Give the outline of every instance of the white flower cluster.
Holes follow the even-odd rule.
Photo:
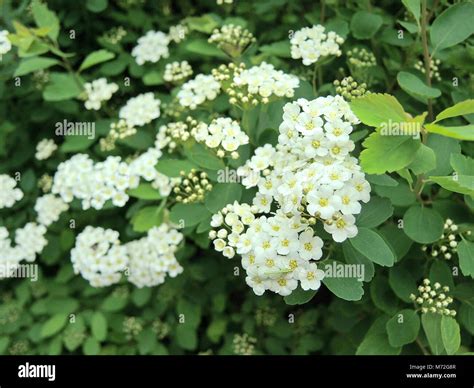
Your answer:
[[[136,286],[140,288],[145,287],[152,287],[163,283],[167,275],[174,277],[183,272],[183,269],[176,259],[175,253],[179,244],[183,239],[183,235],[175,229],[170,227],[166,223],[149,230],[147,236],[139,240],[129,242],[126,245],[129,258],[128,269],[129,275],[128,280]]]
[[[31,262],[35,260],[37,254],[41,253],[48,242],[44,237],[46,233],[47,229],[44,225],[39,225],[35,222],[31,222],[26,224],[23,228],[17,229],[15,233],[15,242],[21,253],[20,257],[26,261]]]
[[[0,266],[2,266],[0,273],[0,277],[8,277],[13,273],[23,259],[29,262],[34,261],[37,254],[41,253],[44,248],[48,243],[44,236],[46,233],[46,227],[35,223],[28,223],[22,228],[16,230],[15,237],[15,246],[12,246],[8,231],[5,227],[0,227]]]
[[[208,148],[217,149],[217,155],[223,158],[228,151],[231,155],[236,160],[239,156],[237,149],[242,145],[249,144],[249,138],[246,133],[242,131],[238,122],[226,117],[221,117],[213,120],[210,124],[200,123],[192,130],[192,136],[199,142],[205,143]]]
[[[273,216],[264,216],[256,217],[257,209],[247,204],[235,204],[227,205],[224,209],[212,217],[211,226],[222,229],[211,231],[210,237],[214,239],[213,243],[216,250],[222,252],[225,257],[232,258],[237,252],[242,258],[242,265],[246,272],[246,282],[257,295],[262,295],[267,289],[283,296],[291,294],[298,286],[299,282],[304,290],[318,290],[325,273],[311,260],[319,260],[322,255],[323,242],[319,237],[315,236],[313,230],[301,221],[301,217],[296,215],[289,217],[280,210]]]
[[[16,188],[17,182],[16,180],[5,174],[0,174],[0,209],[5,208],[9,208],[13,206],[15,202],[20,201],[23,197],[23,192],[18,188]]]
[[[298,59],[302,58],[303,65],[309,66],[317,62],[320,58],[332,55],[337,56],[341,55],[340,45],[344,43],[344,39],[332,31],[325,33],[325,26],[319,25],[310,27],[305,27],[295,32],[293,36],[290,40],[291,46],[291,57],[294,59]]]
[[[159,99],[155,99],[153,93],[149,92],[148,93],[144,93],[128,100],[125,106],[120,109],[119,113],[119,117],[125,120],[130,127],[139,127],[149,123],[160,116],[160,108],[161,102]]]
[[[85,210],[90,208],[101,209],[108,200],[112,200],[112,203],[116,206],[121,207],[125,205],[129,198],[125,191],[129,188],[137,187],[139,183],[139,177],[131,174],[130,168],[128,164],[122,161],[120,157],[109,156],[104,162],[95,163],[85,154],[76,154],[68,160],[60,164],[54,176],[52,191],[53,194],[59,194],[65,203],[71,203],[75,197],[82,201],[82,206]]]
[[[38,198],[35,204],[34,208],[38,215],[36,220],[43,225],[48,226],[55,222],[59,219],[61,213],[68,210],[69,206],[61,198],[57,197],[52,194],[47,194],[43,196]]]
[[[166,65],[164,75],[164,80],[168,82],[179,82],[191,76],[193,72],[192,68],[188,62],[186,61],[179,62],[175,61]]]
[[[275,94],[278,97],[293,97],[295,89],[299,87],[299,79],[295,76],[287,74],[280,70],[276,70],[273,65],[263,62],[258,66],[254,66],[241,72],[234,77],[233,82],[237,87],[246,87],[250,94],[258,95],[263,98],[263,102],[266,103],[271,96]]]
[[[120,281],[123,272],[127,267],[128,260],[126,247],[120,244],[119,237],[119,233],[110,229],[96,228],[88,226],[77,236],[75,247],[71,251],[71,259],[74,271],[77,275],[79,273],[94,287],[102,287],[111,285]]]
[[[9,32],[6,30],[2,30],[1,32],[0,30],[0,55],[3,55],[7,53],[11,50],[12,46],[10,40],[9,41],[8,36]]]
[[[138,39],[138,44],[133,48],[132,52],[132,56],[135,57],[137,64],[142,65],[146,62],[150,62],[154,63],[158,62],[161,58],[165,58],[169,57],[169,51],[168,47],[170,42],[170,39],[168,35],[160,31],[154,31],[149,31],[143,36]]]
[[[57,149],[58,147],[54,141],[55,140],[49,139],[43,139],[37,144],[36,149],[35,158],[38,160],[45,160],[49,158]]]
[[[370,199],[370,187],[356,159],[348,154],[355,146],[349,138],[352,126],[359,122],[343,98],[328,96],[309,101],[303,98],[285,105],[277,147],[266,145],[257,149],[254,156],[237,171],[243,178],[242,182],[247,188],[258,186],[258,191],[252,206],[235,204],[229,205],[212,218],[211,226],[222,229],[210,233],[216,250],[223,252],[224,256],[231,257],[236,253],[242,255],[242,264],[247,272],[247,282],[260,296],[266,288],[285,296],[296,288],[299,280],[303,289],[318,289],[323,275],[311,260],[319,260],[322,255],[322,240],[314,234],[313,227],[319,220],[335,242],[341,242],[358,234],[354,215],[362,210],[359,201],[366,202]]]
[[[85,107],[88,110],[98,110],[101,108],[102,102],[110,100],[113,94],[118,91],[119,87],[116,83],[107,83],[106,78],[101,78],[84,84],[85,92],[86,96]]]
[[[152,287],[164,282],[166,275],[174,277],[181,273],[183,269],[176,259],[175,253],[179,244],[183,240],[183,235],[173,228],[163,223],[161,226],[150,229],[144,238],[121,245],[119,238],[119,233],[113,230],[88,226],[78,235],[75,246],[71,252],[71,259],[75,273],[79,273],[94,287],[105,287],[119,282],[124,274],[128,275],[128,280],[138,287]]]
[[[128,202],[129,197],[125,191],[138,187],[141,177],[152,183],[153,187],[157,189],[164,196],[169,195],[176,181],[154,169],[162,154],[160,150],[151,148],[135,159],[129,164],[121,160],[120,156],[110,156],[103,162],[94,163],[87,154],[77,154],[59,165],[53,181],[52,193],[60,195],[64,202],[69,203],[75,198],[81,199],[84,211],[91,207],[98,210],[103,208],[106,202],[111,199],[113,206],[123,207]]]
[[[199,74],[193,79],[183,84],[181,90],[176,94],[180,104],[185,107],[189,107],[191,109],[196,109],[197,106],[203,103],[207,100],[214,100],[217,96],[220,90],[220,83],[216,81],[212,75]]]

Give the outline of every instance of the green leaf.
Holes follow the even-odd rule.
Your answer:
[[[451,317],[447,316],[442,316],[441,321],[441,332],[442,342],[444,346],[448,355],[452,355],[457,352],[461,344],[460,329],[459,325],[455,319]]]
[[[34,57],[22,59],[14,73],[14,77],[25,75],[35,71],[48,68],[57,64],[60,64],[58,60],[52,58],[40,57]]]
[[[381,316],[374,322],[365,335],[362,341],[358,347],[355,355],[398,355],[401,351],[401,347],[394,347],[390,345],[388,336],[386,330],[386,326],[388,321],[388,317]]]
[[[474,20],[474,3],[466,2],[451,6],[439,15],[433,22],[431,26],[430,33],[431,42],[434,48],[432,52],[432,56],[437,51],[450,47],[462,42],[474,33],[474,25],[471,20]]]
[[[420,328],[420,320],[415,310],[405,309],[400,311],[389,320],[386,325],[387,332],[390,345],[394,347],[400,347],[415,341],[418,335]]]
[[[196,168],[196,165],[191,162],[187,160],[171,159],[164,160],[160,160],[156,166],[156,170],[169,177],[179,177],[182,170],[186,173],[190,173],[191,169]]]
[[[421,12],[421,0],[402,0],[402,2],[409,12],[411,12],[417,22],[419,23]]]
[[[445,162],[449,160],[452,154],[459,154],[461,150],[460,144],[458,140],[451,138],[447,138],[443,136],[436,134],[431,134],[428,138],[426,145],[431,148],[435,152],[437,160],[436,168],[431,171],[429,171],[427,175],[439,176],[444,175],[448,175],[453,171],[451,165]]]
[[[43,97],[45,101],[61,101],[70,99],[78,96],[82,91],[82,89],[75,80],[73,76],[69,74],[59,73],[50,73],[50,81],[43,91]]]
[[[338,297],[345,300],[353,301],[360,300],[364,294],[363,285],[362,281],[360,281],[355,277],[336,277],[339,275],[332,273],[330,277],[328,271],[329,267],[334,268],[337,266],[344,266],[343,263],[331,260],[325,261],[325,271],[326,275],[322,281],[329,290]],[[330,271],[334,272],[333,270]]]
[[[213,343],[217,343],[222,337],[225,333],[227,328],[227,323],[226,319],[222,318],[216,318],[211,322],[207,328],[206,333],[208,337],[211,341]]]
[[[237,183],[218,183],[213,186],[212,191],[208,193],[205,200],[205,204],[208,210],[212,213],[216,213],[223,208],[228,204],[233,203],[240,200],[242,195],[242,186]]]
[[[148,86],[159,85],[165,84],[164,83],[163,72],[154,71],[150,71],[152,72],[146,73],[143,77],[143,83]]]
[[[108,0],[87,0],[86,3],[86,8],[90,11],[95,13],[99,13],[103,11],[107,8],[108,4]]]
[[[191,30],[197,31],[208,34],[212,33],[214,29],[218,27],[220,22],[220,18],[218,15],[210,13],[211,14],[206,14],[201,16],[193,17],[189,17],[185,19],[186,23]]]
[[[451,107],[445,109],[436,116],[436,120],[433,123],[449,118],[455,117],[462,116],[474,113],[474,99],[469,99],[458,103]]]
[[[447,190],[463,194],[468,195],[474,199],[474,189],[473,176],[457,175],[455,176],[430,176],[429,179]]]
[[[403,262],[389,269],[389,284],[391,288],[398,297],[405,302],[410,303],[410,294],[412,293],[417,294],[417,285],[416,278],[412,270],[403,265],[405,262],[404,260]]]
[[[103,49],[89,53],[80,66],[79,71],[82,71],[86,69],[96,65],[110,60],[114,58],[115,58],[115,54],[107,50]]]
[[[356,219],[356,224],[360,227],[374,228],[374,227],[378,226],[388,219],[393,215],[393,207],[389,199],[373,196],[369,202],[363,205],[360,213]]]
[[[393,266],[395,260],[395,256],[389,245],[386,242],[378,233],[365,227],[360,227],[357,235],[349,240],[354,248],[363,255],[372,261],[382,266]]]
[[[456,139],[474,141],[474,124],[467,125],[461,126],[454,126],[448,127],[446,126],[442,126],[438,124],[426,124],[425,129],[429,132],[438,134]]]
[[[466,240],[464,240],[459,243],[457,247],[457,251],[459,259],[459,263],[462,273],[466,276],[470,276],[474,278],[474,243]]]
[[[422,100],[427,99],[433,99],[438,97],[441,95],[441,91],[439,89],[428,86],[420,79],[416,75],[406,72],[398,72],[397,79],[398,83],[403,90],[409,94],[415,97],[421,98]]]
[[[197,165],[203,168],[211,170],[217,170],[224,169],[225,165],[222,159],[221,159],[214,153],[208,149],[203,145],[199,143],[194,143],[190,149],[185,150],[186,154],[191,161]]]
[[[203,204],[177,204],[171,209],[170,216],[170,220],[174,223],[180,225],[184,223],[183,227],[189,227],[197,225],[201,221],[207,217],[211,214]]]
[[[394,123],[400,123],[407,120],[407,116],[403,108],[395,97],[387,94],[372,93],[368,95],[354,99],[350,103],[351,109],[358,118],[365,124],[374,127],[380,127],[381,125],[390,121]]]
[[[379,15],[366,11],[357,11],[352,17],[350,24],[350,28],[354,37],[357,39],[370,39],[377,33],[378,29],[382,26],[383,22],[383,18]]]
[[[177,344],[181,347],[186,350],[192,350],[196,349],[198,342],[196,328],[190,325],[184,324],[178,324],[176,330],[176,338]]]
[[[403,218],[403,229],[406,235],[418,243],[426,244],[434,242],[440,239],[443,232],[444,225],[444,221],[440,214],[434,210],[429,208],[417,205],[409,208],[406,212]]]
[[[285,40],[276,42],[266,45],[260,47],[260,51],[265,54],[270,56],[271,55],[284,58],[291,58],[290,47],[290,43],[288,39]]]
[[[367,174],[366,177],[367,181],[372,184],[377,185],[390,187],[394,187],[398,186],[398,182],[394,179],[388,175],[385,174],[381,175],[373,175]]]
[[[85,341],[83,345],[82,349],[85,355],[98,355],[100,352],[100,345],[98,341],[94,338],[92,337],[88,337]]]
[[[433,170],[436,166],[436,154],[432,149],[422,143],[421,145],[417,152],[416,152],[414,160],[407,167],[412,170],[415,175],[419,175],[426,172]]]
[[[316,294],[318,292],[315,290],[308,290],[306,291],[299,287],[298,288],[294,290],[291,294],[284,297],[284,300],[286,304],[291,305],[302,305],[309,302]]]
[[[71,135],[73,136],[67,136],[64,142],[60,147],[61,152],[66,153],[74,153],[88,149],[95,141],[94,137],[91,138],[87,136],[77,136]]]
[[[452,154],[450,159],[450,163],[454,170],[460,175],[470,175],[474,176],[474,159],[463,155],[461,154]]]
[[[137,188],[127,190],[127,194],[133,197],[146,200],[155,200],[162,199],[162,197],[157,189],[153,188],[151,184],[147,183],[140,183],[140,184]]]
[[[184,48],[189,52],[203,56],[215,57],[225,59],[223,58],[227,58],[225,54],[219,49],[215,46],[209,43],[204,39],[196,39],[190,40],[184,44]]]
[[[361,153],[360,157],[361,165],[366,173],[373,174],[382,174],[386,172],[391,172],[400,170],[407,166],[413,161],[420,146],[420,141],[408,136],[383,136],[378,132],[374,132],[364,141],[363,145],[365,148]]]
[[[429,277],[432,283],[439,282],[441,285],[453,288],[454,284],[451,267],[445,261],[441,260],[434,260],[430,268]]]
[[[96,312],[92,315],[91,322],[91,330],[94,337],[97,341],[103,341],[106,339],[107,335],[108,326],[107,321],[104,315],[100,312]]]
[[[52,336],[56,334],[62,330],[66,324],[68,319],[68,314],[63,313],[59,313],[54,315],[49,319],[42,325],[40,334],[41,338],[47,338]]]
[[[374,275],[375,271],[373,262],[360,253],[351,245],[349,241],[344,241],[342,245],[344,257],[347,264],[355,264],[364,266],[364,282],[370,282]]]
[[[140,233],[142,232],[146,232],[155,226],[161,225],[163,218],[163,207],[164,201],[163,204],[159,206],[151,206],[145,207],[139,210],[133,217],[131,221],[132,222],[133,230]]]
[[[31,3],[31,11],[33,15],[34,20],[38,27],[43,28],[47,28],[50,30],[47,34],[53,41],[57,40],[59,33],[60,29],[60,25],[59,20],[54,12],[48,9],[47,5],[39,0],[33,0]]]
[[[389,286],[387,278],[382,273],[378,273],[374,278],[370,285],[370,295],[373,302],[376,307],[382,311],[388,314],[392,315],[396,313],[399,309],[400,304],[398,299]]]
[[[135,288],[132,293],[131,298],[133,302],[137,307],[141,307],[145,306],[150,299],[152,295],[152,289],[147,287],[142,287],[144,288]]]
[[[445,354],[445,350],[444,345],[442,340],[441,329],[441,316],[438,314],[428,313],[426,314],[422,314],[421,318],[422,326],[428,341],[431,350],[434,355],[438,355]]]

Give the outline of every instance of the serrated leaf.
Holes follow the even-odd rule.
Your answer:
[[[394,123],[400,123],[407,120],[407,116],[403,108],[396,98],[388,94],[372,93],[368,95],[354,99],[350,103],[351,109],[358,118],[365,124],[374,127],[380,127],[381,125],[390,121]]]

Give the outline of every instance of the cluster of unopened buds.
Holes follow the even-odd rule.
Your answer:
[[[171,122],[167,124],[160,127],[156,138],[155,144],[156,148],[160,149],[167,148],[171,152],[175,151],[179,144],[186,142],[190,138],[192,129],[198,125],[198,121],[193,118],[189,116],[184,120],[186,121]]]
[[[244,88],[239,88],[233,81],[234,77],[240,75],[246,68],[245,63],[235,64],[231,62],[227,65],[223,64],[217,68],[212,70],[213,77],[220,83],[222,88],[229,96],[229,104],[245,107],[250,106],[255,106],[259,104],[259,98]]]
[[[185,204],[200,202],[204,201],[206,193],[212,190],[212,185],[209,180],[207,173],[198,171],[193,168],[188,174],[183,171],[180,172],[181,180],[180,184],[174,187],[173,190],[177,202]]]
[[[110,130],[105,138],[100,139],[100,147],[102,151],[110,151],[115,149],[116,141],[120,139],[121,140],[131,136],[135,135],[137,131],[134,127],[128,124],[126,120],[121,119],[116,122],[113,122],[110,126]]]
[[[373,53],[364,48],[355,47],[347,52],[348,59],[349,65],[353,66],[357,68],[367,68],[371,67],[376,66],[376,59]]]
[[[127,34],[127,32],[124,27],[120,26],[116,27],[114,27],[107,31],[102,35],[102,39],[106,42],[110,44],[115,45],[121,42],[121,41]]]
[[[450,219],[446,219],[444,226],[444,230],[440,240],[435,243],[431,245],[423,245],[421,248],[422,250],[432,257],[442,257],[446,260],[451,260],[453,256],[457,251],[457,247],[461,234],[459,227]],[[470,235],[472,231],[465,231],[466,235]]]
[[[257,341],[256,338],[250,336],[246,333],[241,335],[239,334],[235,334],[233,340],[233,348],[234,354],[239,355],[253,355],[255,352],[255,345]]]
[[[442,286],[438,281],[432,285],[429,279],[424,279],[423,284],[418,287],[419,296],[410,293],[410,299],[419,306],[421,311],[423,314],[430,313],[435,313],[443,315],[454,316],[456,315],[456,311],[449,308],[453,301],[452,297],[446,295],[450,290],[448,286]]]
[[[439,59],[431,59],[430,62],[430,71],[431,77],[438,81],[441,81],[441,76],[439,70],[439,66],[441,62]],[[414,65],[414,68],[418,70],[425,75],[426,71],[425,65],[422,60],[418,60]]]
[[[193,74],[192,66],[186,61],[180,61],[182,62],[175,61],[166,65],[164,75],[163,77],[166,82],[175,83],[180,83],[185,80]]]
[[[367,89],[367,83],[362,83],[360,84],[355,81],[352,76],[343,78],[342,80],[335,80],[333,83],[336,88],[336,94],[341,95],[345,100],[350,101],[355,98],[361,97],[370,93]]]
[[[182,24],[178,24],[170,27],[168,34],[169,39],[174,42],[179,43],[184,40],[189,32],[189,28],[186,25]]]
[[[251,32],[241,26],[230,24],[222,26],[220,29],[214,29],[214,30],[208,41],[217,45],[217,47],[223,51],[232,58],[239,57],[250,45],[256,41],[255,38]]]

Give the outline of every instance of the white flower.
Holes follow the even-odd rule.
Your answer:
[[[169,51],[168,46],[170,42],[170,38],[164,33],[160,31],[154,31],[149,31],[143,36],[138,39],[138,44],[133,48],[132,52],[132,56],[135,57],[137,64],[142,65],[146,62],[150,62],[154,63],[158,62],[162,58],[167,58],[169,55]]]
[[[323,270],[317,269],[317,265],[315,263],[311,263],[305,267],[299,268],[298,276],[301,283],[302,290],[318,290],[321,285],[321,281],[324,277],[325,274]]]
[[[38,160],[43,160],[47,159],[56,151],[58,147],[54,141],[55,140],[49,139],[43,139],[37,144],[36,148],[36,152],[35,157]]]
[[[295,32],[290,40],[291,46],[291,57],[295,59],[302,59],[303,64],[307,66],[311,65],[316,62],[322,57],[325,57],[330,55],[339,56],[341,55],[341,51],[339,45],[343,43],[344,39],[335,33],[331,32],[325,33],[325,27],[318,25],[310,27],[305,27]]]
[[[177,24],[179,25],[171,26],[169,30],[168,36],[170,40],[176,43],[179,43],[185,39],[189,31],[187,26],[182,24]]]
[[[99,110],[103,102],[110,100],[113,94],[118,91],[119,88],[117,84],[113,83],[107,83],[106,78],[100,78],[98,79],[84,84],[85,91],[87,98],[85,102],[85,108],[89,110]]]
[[[183,84],[180,91],[178,92],[177,97],[180,104],[184,107],[188,107],[195,110],[197,106],[203,103],[207,100],[211,101],[215,99],[220,91],[220,84],[210,75],[199,74],[193,79]]]
[[[5,54],[9,52],[11,50],[12,46],[10,41],[8,38],[9,33],[7,30],[3,30],[1,31],[0,32],[0,56]]]
[[[16,180],[5,174],[0,174],[0,209],[5,208],[9,208],[13,206],[15,202],[20,201],[23,197],[23,192],[18,188],[16,188],[17,182]]]
[[[140,127],[149,123],[160,116],[160,106],[161,102],[159,99],[155,99],[153,93],[149,92],[137,96],[128,100],[125,106],[120,109],[119,117],[125,120],[130,127]]]
[[[314,236],[313,229],[308,229],[299,235],[299,247],[298,251],[301,258],[308,260],[319,260],[322,256],[322,250],[323,242],[320,237]]]
[[[38,215],[37,219],[39,223],[43,225],[48,226],[59,219],[61,213],[68,210],[69,206],[62,199],[57,197],[52,194],[47,194],[43,196],[38,198],[35,204],[34,208]]]
[[[351,215],[340,215],[337,220],[333,222],[329,225],[325,223],[324,228],[327,232],[331,234],[334,241],[338,242],[342,242],[349,238],[355,237],[357,234],[357,228],[355,225],[355,217]]]

